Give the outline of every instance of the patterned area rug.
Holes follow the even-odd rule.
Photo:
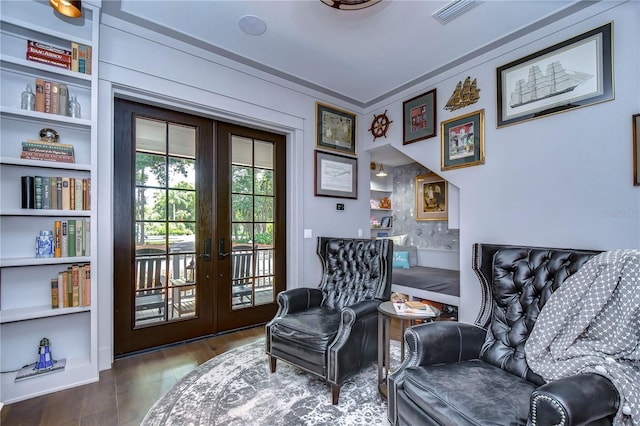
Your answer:
[[[331,387],[320,378],[281,361],[277,363],[276,374],[269,373],[263,338],[215,357],[201,365],[187,375],[154,404],[146,415],[142,425],[273,425],[389,425],[386,417],[387,403],[379,394],[377,388],[377,365],[373,363],[342,385],[339,404],[335,406],[331,404]],[[393,367],[399,366],[399,346],[392,341],[391,355]]]

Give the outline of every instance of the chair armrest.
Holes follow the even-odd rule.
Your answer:
[[[612,382],[605,377],[594,373],[583,373],[550,382],[537,388],[531,395],[529,420],[531,425],[565,424],[573,426],[589,424],[597,420],[613,416],[619,408],[619,395]]]
[[[407,356],[401,368],[414,367],[424,365],[431,365],[441,363],[449,363],[478,358],[486,335],[486,330],[474,325],[449,321],[443,321],[423,324],[411,327],[406,330],[404,336],[407,349]]]
[[[295,288],[280,292],[277,297],[278,311],[274,317],[279,317],[288,314],[306,310],[314,306],[320,306],[323,296],[321,290],[316,288]]]
[[[397,410],[398,392],[404,389],[404,377],[406,369],[426,365],[431,365],[441,363],[451,363],[478,358],[486,335],[486,330],[474,325],[449,321],[427,323],[414,326],[407,329],[404,334],[406,352],[406,357],[398,369],[388,375],[387,389],[388,393],[388,419],[392,425],[397,425]]]

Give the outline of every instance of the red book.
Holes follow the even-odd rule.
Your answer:
[[[42,43],[36,41],[28,40],[27,49],[27,53],[34,53],[39,55],[45,57],[56,60],[59,62],[71,63],[71,51]]]
[[[33,53],[27,52],[26,59],[29,60],[46,64],[66,69],[70,69],[70,63],[60,62],[50,58]]]
[[[68,163],[75,163],[74,156],[62,155],[54,153],[23,151],[21,154],[21,159],[39,160]]]

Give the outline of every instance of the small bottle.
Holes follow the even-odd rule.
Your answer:
[[[31,85],[27,85],[26,90],[22,92],[21,97],[21,109],[33,111],[35,110],[35,96],[32,89]]]
[[[71,96],[69,102],[69,108],[68,106],[69,115],[74,118],[81,118],[81,107],[79,103],[77,101],[76,96]]]

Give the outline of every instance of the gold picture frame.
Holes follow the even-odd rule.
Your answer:
[[[316,147],[319,148],[333,150],[345,154],[356,155],[356,115],[348,111],[324,104],[316,101]]]
[[[485,160],[484,155],[484,109],[470,113],[445,121],[441,122],[441,170],[446,170],[483,164]]]
[[[416,221],[422,221],[437,220],[444,221],[448,220],[448,184],[446,180],[434,173],[430,173],[421,175],[415,177],[415,188],[416,192],[415,201],[415,217]]]

